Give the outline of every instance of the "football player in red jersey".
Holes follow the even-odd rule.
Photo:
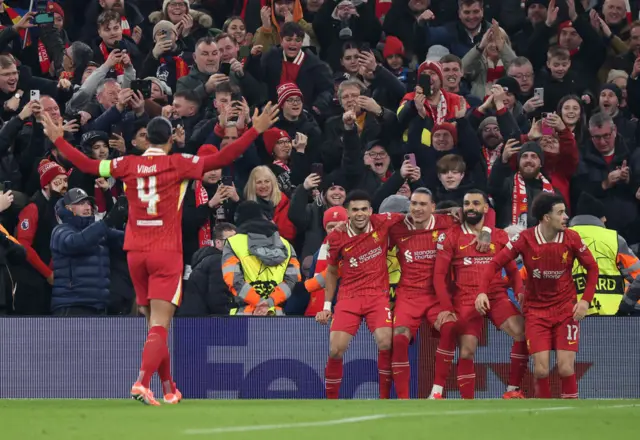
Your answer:
[[[433,287],[433,272],[436,254],[436,247],[440,233],[454,225],[454,219],[451,215],[434,214],[435,207],[431,191],[426,188],[418,188],[411,194],[409,212],[404,221],[396,224],[390,230],[391,246],[398,246],[397,256],[401,269],[401,277],[396,290],[396,302],[394,310],[394,322],[392,356],[393,379],[398,399],[409,399],[410,368],[408,355],[409,343],[416,334],[423,318],[433,327],[440,332],[441,337],[436,353],[436,362],[434,383],[430,398],[442,399],[443,389],[454,357],[456,344],[454,328],[455,319],[453,313],[441,309]]]
[[[532,215],[539,221],[539,225],[528,229],[513,237],[506,247],[495,256],[485,275],[476,303],[480,310],[490,310],[493,306],[487,303],[486,291],[493,274],[521,254],[527,274],[527,279],[523,305],[525,320],[525,333],[529,350],[534,360],[535,392],[537,398],[551,398],[549,374],[550,351],[555,350],[558,369],[561,379],[561,398],[578,398],[578,390],[574,367],[579,340],[579,323],[585,316],[595,293],[599,270],[597,264],[588,248],[582,241],[578,233],[567,228],[568,218],[563,198],[555,194],[541,193],[533,200]],[[574,258],[587,270],[585,290],[581,300],[576,302],[577,295],[572,275]]]
[[[392,381],[391,373],[392,316],[389,304],[389,279],[387,266],[388,236],[390,227],[404,219],[404,214],[380,214],[372,215],[371,200],[369,194],[363,191],[356,190],[347,195],[345,202],[349,219],[345,230],[335,230],[328,235],[328,263],[325,282],[325,302],[323,311],[317,313],[316,321],[322,324],[327,324],[332,316],[331,307],[338,279],[338,266],[341,262],[341,274],[337,302],[330,331],[330,351],[325,372],[325,386],[327,399],[338,399],[343,372],[343,356],[352,338],[356,334],[363,318],[373,334],[378,347],[378,363],[380,399],[389,398]]]
[[[475,307],[476,298],[485,272],[494,254],[509,243],[506,232],[484,226],[484,219],[489,207],[487,195],[479,190],[470,190],[465,195],[463,201],[463,224],[446,232],[446,238],[439,243],[434,273],[434,286],[443,310],[454,313],[458,321],[457,329],[460,349],[457,371],[458,386],[462,397],[466,399],[474,398],[475,379],[474,358],[485,320]],[[519,389],[526,370],[528,357],[524,334],[524,326],[522,316],[507,296],[507,281],[500,275],[492,276],[489,293],[491,308],[487,314],[494,325],[511,336],[514,340],[511,353],[511,370],[509,382],[504,398],[524,398]],[[522,289],[522,281],[515,262],[511,261],[505,268],[515,292],[520,293]],[[473,245],[478,235],[491,234],[491,244],[489,252],[479,252]],[[453,289],[453,304],[449,292],[449,278]]]
[[[125,192],[129,206],[129,216],[125,234],[125,244],[130,272],[140,310],[147,318],[149,330],[143,351],[139,376],[131,391],[131,397],[150,405],[160,405],[149,388],[151,377],[157,371],[161,379],[165,403],[178,403],[182,397],[171,377],[170,370],[170,358],[167,344],[168,330],[176,308],[180,304],[182,272],[182,204],[188,180],[201,179],[205,172],[231,165],[251,144],[254,140],[277,120],[278,109],[268,102],[262,114],[254,113],[253,127],[237,140],[223,148],[219,153],[204,157],[181,154],[167,155],[173,145],[172,133],[173,127],[168,119],[161,117],[152,118],[147,127],[148,147],[142,156],[126,156],[111,160],[91,160],[63,139],[63,129],[61,123],[54,123],[48,115],[43,114],[43,126],[48,137],[68,160],[81,171],[88,174],[119,178],[125,183]]]

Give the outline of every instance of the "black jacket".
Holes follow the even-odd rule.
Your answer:
[[[13,288],[15,283],[9,264],[14,265],[22,265],[26,264],[26,253],[24,248],[20,245],[12,241],[2,232],[0,232],[0,315],[13,314]]]

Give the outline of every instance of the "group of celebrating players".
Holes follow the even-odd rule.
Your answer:
[[[473,399],[475,384],[474,357],[486,315],[497,328],[513,337],[509,383],[503,398],[510,399],[526,398],[520,388],[531,354],[534,362],[535,398],[551,398],[549,375],[550,351],[555,350],[563,398],[578,398],[578,390],[574,367],[579,341],[579,323],[585,316],[594,294],[598,276],[598,267],[589,250],[576,232],[567,228],[568,217],[563,199],[555,194],[541,193],[532,203],[532,214],[540,223],[510,238],[505,231],[484,225],[489,206],[487,195],[478,190],[469,190],[464,197],[461,217],[436,213],[431,191],[422,187],[411,194],[409,214],[372,214],[371,201],[367,193],[355,191],[347,195],[345,202],[348,218],[347,226],[329,233],[324,309],[315,318],[321,324],[331,323],[329,356],[325,371],[326,398],[338,399],[343,373],[343,355],[364,318],[377,343],[380,399],[389,398],[393,383],[398,399],[409,399],[410,369],[408,355],[409,344],[424,318],[440,335],[435,357],[435,374],[430,399],[442,399],[445,385],[458,345],[457,381],[462,399]],[[394,247],[401,270],[393,312],[389,306],[389,284],[387,268],[387,250]],[[579,302],[572,277],[574,258],[587,270],[586,289]],[[509,299],[507,291],[509,284],[517,295],[522,312]],[[332,314],[332,302],[339,279],[338,301]],[[520,255],[524,268],[519,272],[516,261]]]
[[[527,368],[529,353],[534,357],[535,397],[550,398],[549,350],[556,350],[563,398],[578,398],[574,365],[579,339],[579,321],[583,319],[594,295],[599,267],[577,233],[566,228],[568,218],[563,199],[543,192],[533,202],[532,213],[540,223],[509,240],[506,232],[483,225],[489,206],[486,194],[474,189],[465,194],[461,217],[436,213],[431,191],[423,187],[412,193],[409,214],[373,214],[369,194],[355,190],[346,197],[347,224],[331,232],[327,238],[329,249],[324,308],[315,319],[325,325],[331,320],[330,351],[325,372],[326,398],[338,398],[343,374],[342,357],[364,318],[377,343],[380,398],[389,398],[393,383],[399,399],[409,398],[410,369],[407,350],[423,318],[440,333],[431,399],[441,399],[458,344],[457,380],[462,398],[473,398],[475,385],[474,356],[485,316],[513,338],[510,379],[504,398],[525,398],[519,387]],[[129,213],[124,245],[140,311],[147,317],[149,331],[143,350],[139,376],[131,390],[131,397],[149,405],[160,405],[149,388],[151,377],[157,372],[161,380],[165,403],[176,404],[183,398],[171,376],[167,337],[171,319],[180,302],[182,273],[181,207],[186,181],[201,178],[205,172],[231,165],[257,137],[278,120],[278,108],[268,103],[261,114],[255,113],[251,129],[216,154],[204,157],[171,154],[173,124],[163,117],[153,118],[146,129],[150,147],[140,156],[133,155],[102,161],[90,159],[63,139],[64,129],[44,113],[44,132],[68,160],[82,172],[105,177],[113,176],[124,181]],[[395,246],[401,270],[394,311],[390,310],[387,250]],[[571,270],[576,257],[587,272],[586,292],[578,303]],[[522,314],[508,298],[507,288],[510,283],[522,306]],[[524,284],[514,261],[520,254],[528,278]],[[330,310],[339,279],[340,283],[335,311]]]

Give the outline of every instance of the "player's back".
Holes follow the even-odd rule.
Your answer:
[[[582,245],[580,237],[575,231],[569,230],[559,233],[553,242],[546,242],[538,230],[538,226],[523,231],[515,241],[514,246],[527,252],[520,252],[527,272],[525,310],[530,308],[554,310],[567,308],[576,302],[576,292],[572,274],[573,263],[575,256],[574,249],[578,249]]]
[[[197,156],[156,154],[151,153],[141,156],[126,156],[112,161],[111,175],[124,181],[126,195],[129,205],[129,217],[126,230],[124,249],[128,251],[151,251],[160,250],[182,252],[182,204],[189,180],[202,177],[202,163]]]

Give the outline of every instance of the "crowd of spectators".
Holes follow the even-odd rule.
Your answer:
[[[167,117],[175,128],[173,153],[214,154],[248,130],[254,110],[270,101],[280,106],[280,120],[260,137],[232,167],[208,172],[201,181],[187,182],[183,208],[184,292],[182,315],[230,314],[246,308],[222,268],[230,239],[236,232],[252,234],[235,213],[243,201],[255,201],[274,230],[254,219],[252,227],[285,239],[302,279],[292,272],[270,303],[279,314],[312,315],[322,307],[322,292],[312,277],[326,264],[322,245],[327,233],[345,215],[339,209],[350,190],[363,189],[372,194],[374,211],[406,212],[412,189],[429,187],[439,207],[459,206],[467,189],[478,188],[491,195],[490,225],[516,232],[536,224],[528,203],[541,191],[562,194],[572,214],[592,214],[584,197],[600,202],[607,225],[632,247],[640,242],[640,79],[640,2],[620,0],[139,0],[0,0],[0,206],[3,227],[0,234],[0,315],[128,315],[134,313],[134,294],[122,245],[127,209],[120,181],[94,177],[75,169],[42,132],[42,113],[63,124],[67,140],[93,159],[143,154],[147,146],[146,125],[153,116]]]

